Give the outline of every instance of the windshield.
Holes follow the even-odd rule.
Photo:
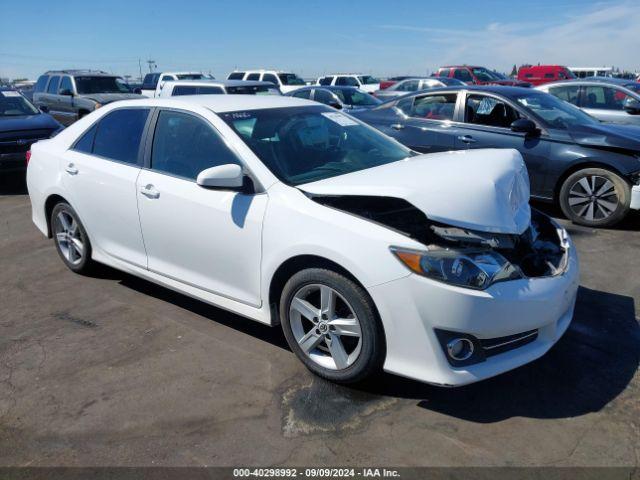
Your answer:
[[[210,78],[202,74],[177,74],[176,76],[178,80],[198,80]]]
[[[474,68],[473,67],[472,71],[474,75],[478,80],[486,82],[500,80],[500,78],[492,72],[482,67]]]
[[[363,85],[380,84],[380,80],[372,76],[368,75],[363,75],[358,77],[360,81]]]
[[[283,86],[284,85],[305,85],[305,84],[304,80],[300,78],[296,75],[291,73],[280,73],[282,74],[278,74],[278,76]]]
[[[274,86],[262,85],[246,86],[230,86],[226,87],[227,94],[237,94],[260,95],[281,95],[280,91]]]
[[[0,91],[0,117],[11,116],[19,116],[39,114],[39,110],[34,106],[24,97],[20,93],[13,91]]]
[[[131,91],[123,80],[117,77],[99,76],[77,76],[74,77],[78,94],[88,94],[111,93],[131,93]]]
[[[579,125],[591,125],[600,123],[597,120],[571,104],[563,101],[554,96],[547,94],[534,92],[516,96],[515,99],[518,103],[539,117],[551,127],[565,130],[569,127]]]
[[[382,103],[380,100],[366,93],[360,91],[356,89],[337,89],[332,91],[345,104],[355,106],[373,106]]]
[[[401,160],[412,155],[410,150],[375,130],[344,114],[324,106],[316,106],[277,108],[241,111],[220,114],[223,119],[274,174],[278,178],[287,184],[296,185],[324,179],[378,166]]]

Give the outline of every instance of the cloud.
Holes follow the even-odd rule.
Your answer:
[[[637,2],[624,1],[599,4],[590,9],[580,8],[583,12],[573,12],[560,17],[553,23],[502,23],[494,22],[475,29],[442,29],[412,25],[379,25],[384,30],[410,32],[424,36],[431,47],[427,66],[433,69],[444,64],[471,63],[484,65],[509,72],[513,64],[532,63],[546,63],[573,66],[613,66],[633,70],[639,67],[637,54],[640,50],[640,9]]]

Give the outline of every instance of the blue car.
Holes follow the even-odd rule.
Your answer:
[[[526,88],[495,86],[468,86],[461,88],[449,87],[410,94],[365,111],[354,111],[354,115],[414,150],[422,153],[477,148],[514,148],[522,154],[529,171],[532,198],[558,203],[566,216],[575,223],[595,227],[609,227],[621,221],[631,209],[640,209],[640,127],[603,124],[574,106],[546,93]]]
[[[355,87],[339,86],[314,86],[304,87],[287,93],[286,96],[307,99],[322,103],[338,109],[349,111],[350,113],[361,110],[366,110],[380,105],[382,101],[371,95]]]
[[[50,138],[64,127],[51,116],[38,110],[31,102],[18,91],[8,88],[0,88],[0,173],[19,172],[26,170],[26,153],[32,144],[39,140]]]

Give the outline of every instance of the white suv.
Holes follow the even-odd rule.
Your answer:
[[[302,79],[293,73],[281,71],[269,70],[244,70],[240,71],[235,71],[229,74],[227,78],[229,80],[244,80],[270,82],[278,86],[282,93],[286,93],[306,85],[303,79]]]
[[[380,80],[369,75],[353,74],[333,74],[320,77],[318,78],[316,84],[326,86],[352,86],[360,89],[366,92],[371,93],[380,89]]]

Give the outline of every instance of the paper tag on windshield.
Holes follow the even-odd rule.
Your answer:
[[[2,91],[1,93],[0,91],[0,96],[9,97],[19,97],[21,96],[19,92],[13,91]]]
[[[336,112],[323,112],[322,115],[334,122],[342,126],[356,126],[359,124],[348,117],[340,113]]]

